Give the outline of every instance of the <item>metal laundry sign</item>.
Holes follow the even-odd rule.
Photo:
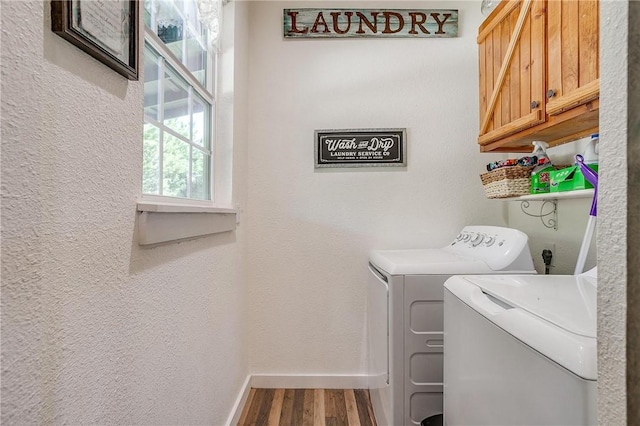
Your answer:
[[[387,38],[391,37],[430,38],[457,37],[458,23],[458,10],[430,9],[307,9],[283,9],[284,20],[283,29],[285,38],[333,38],[374,37]]]
[[[359,129],[357,130],[315,130],[315,168],[330,167],[359,167],[382,166],[406,166],[406,129]]]

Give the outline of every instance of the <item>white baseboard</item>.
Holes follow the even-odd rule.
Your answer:
[[[251,377],[251,387],[258,388],[277,388],[300,389],[363,389],[367,387],[367,375],[285,375],[263,374],[253,374]]]
[[[237,425],[250,392],[251,388],[268,388],[307,389],[367,389],[367,375],[292,375],[256,374],[247,376],[230,414],[226,424],[228,426]]]
[[[239,394],[235,402],[231,412],[227,420],[226,425],[227,426],[237,425],[240,419],[244,407],[249,395],[251,387],[251,375],[248,375],[245,380],[243,384]]]

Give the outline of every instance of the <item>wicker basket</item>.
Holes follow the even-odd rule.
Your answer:
[[[511,167],[503,167],[480,175],[487,198],[503,198],[519,196],[529,194],[531,184],[530,179],[531,171],[535,166],[515,166]]]

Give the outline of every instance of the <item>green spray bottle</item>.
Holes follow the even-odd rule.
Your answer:
[[[553,170],[553,166],[549,158],[545,152],[549,145],[545,142],[541,141],[533,141],[534,149],[532,155],[537,156],[537,164],[532,171],[531,176],[531,182],[530,193],[533,194],[548,193],[550,190],[549,172]]]

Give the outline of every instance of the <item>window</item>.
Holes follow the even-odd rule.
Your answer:
[[[143,157],[143,194],[195,200],[212,200],[212,175],[215,101],[214,92],[214,66],[215,56],[208,48],[208,29],[199,21],[196,0],[144,0],[145,37],[144,60],[144,112]]]
[[[142,200],[137,203],[138,242],[142,247],[235,230],[237,222],[237,211],[229,205],[213,205],[213,164],[215,148],[215,54],[208,48],[217,42],[222,2],[218,0],[144,0],[145,41],[144,54],[144,108]],[[218,158],[219,172],[223,177],[227,160],[221,162]],[[201,22],[201,18],[208,24],[206,28]],[[222,189],[220,198],[226,197]],[[224,177],[216,183],[225,182]]]

